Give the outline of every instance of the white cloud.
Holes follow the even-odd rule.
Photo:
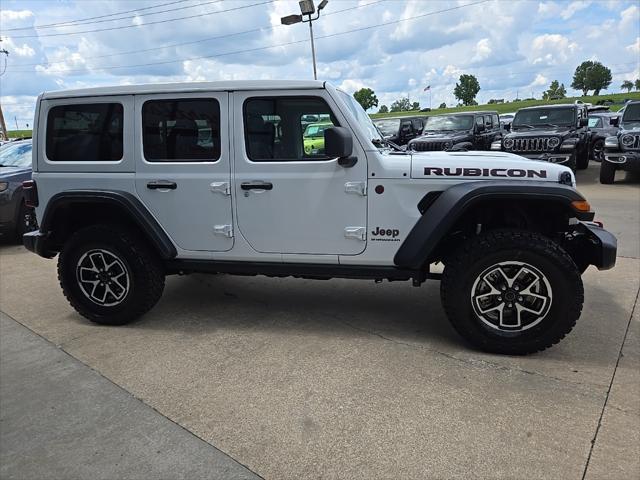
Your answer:
[[[531,52],[530,56],[534,64],[556,65],[566,63],[578,49],[578,44],[569,40],[567,37],[559,34],[544,34],[534,38],[531,47]]]
[[[33,57],[36,53],[34,49],[26,43],[22,43],[22,45],[14,43],[14,41],[9,37],[5,37],[3,40],[2,47],[8,50],[11,55],[15,55],[19,57]]]
[[[32,11],[28,10],[22,10],[18,11],[14,10],[0,10],[0,21],[3,22],[17,20],[23,20],[30,17],[34,15]]]
[[[485,60],[492,54],[492,46],[491,41],[487,38],[483,38],[478,41],[476,45],[474,50],[475,54],[472,59],[473,62],[477,62]]]
[[[637,37],[635,42],[625,47],[625,49],[633,53],[640,54],[640,37]]]
[[[640,23],[640,8],[636,5],[632,5],[620,13],[621,22],[620,20],[620,27],[624,29],[628,27],[635,27],[637,33],[639,21]]]
[[[564,9],[560,15],[562,19],[567,20],[574,16],[578,12],[585,9],[591,5],[592,1],[572,1],[565,10]]]
[[[550,83],[548,79],[548,78],[541,74],[537,74],[534,80],[531,84],[531,86],[545,86],[549,84]]]

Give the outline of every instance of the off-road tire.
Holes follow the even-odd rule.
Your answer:
[[[609,161],[603,160],[600,166],[600,170],[599,179],[601,184],[614,184],[615,178],[616,166]]]
[[[78,230],[66,241],[58,259],[58,278],[64,294],[71,305],[79,314],[96,323],[106,325],[124,325],[136,319],[151,309],[161,297],[164,287],[165,277],[162,264],[153,251],[148,248],[144,240],[135,232],[118,225],[95,225]],[[113,255],[109,259],[117,258],[126,273],[127,289],[121,300],[115,305],[101,305],[92,300],[84,291],[89,289],[79,279],[80,262],[92,256],[91,252],[102,252],[106,255]]]
[[[557,343],[571,331],[580,315],[584,298],[583,285],[578,268],[568,253],[552,240],[537,233],[519,230],[494,230],[481,234],[465,243],[449,258],[444,270],[441,285],[441,297],[443,306],[452,325],[463,338],[475,347],[488,352],[512,355],[522,355],[541,351]],[[502,262],[524,263],[537,269],[549,282],[553,296],[545,315],[530,328],[518,331],[504,331],[487,326],[476,313],[473,304],[473,287],[485,271]]]
[[[576,153],[576,168],[580,170],[582,170],[587,169],[589,165],[589,160],[590,154],[589,147],[585,146],[582,153]]]

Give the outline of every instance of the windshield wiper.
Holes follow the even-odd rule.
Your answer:
[[[535,126],[527,124],[517,124],[512,126],[516,128],[522,127],[526,127],[534,130]]]
[[[372,142],[375,146],[380,147],[384,147],[385,145],[390,147],[397,151],[404,151],[406,150],[402,147],[396,144],[395,143],[385,139],[372,139]]]

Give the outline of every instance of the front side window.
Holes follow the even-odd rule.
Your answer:
[[[599,117],[589,117],[588,120],[588,127],[591,128],[598,128],[602,127],[602,119]]]
[[[338,124],[329,107],[323,99],[316,97],[271,97],[249,99],[245,102],[244,111],[245,137],[246,150],[248,158],[253,161],[293,161],[324,160],[328,159],[324,153],[324,130]]]
[[[46,156],[51,161],[80,161],[84,162],[117,161],[123,159],[123,125],[124,117],[122,103],[95,103],[91,104],[57,105],[51,108],[48,113],[46,135]]]
[[[217,161],[220,157],[221,152],[220,129],[220,108],[217,99],[199,98],[198,99],[154,100],[145,102],[142,108],[143,142],[144,155],[146,160],[152,162],[172,162]]]

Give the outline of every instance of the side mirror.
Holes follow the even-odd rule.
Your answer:
[[[353,147],[353,139],[351,133],[347,128],[341,127],[333,127],[325,129],[324,133],[324,147],[325,155],[332,158],[337,157],[338,159],[338,164],[346,168],[354,166],[357,161],[357,157],[352,157]]]
[[[588,119],[583,117],[584,118],[580,118],[579,123],[579,127],[584,127],[588,126]]]

